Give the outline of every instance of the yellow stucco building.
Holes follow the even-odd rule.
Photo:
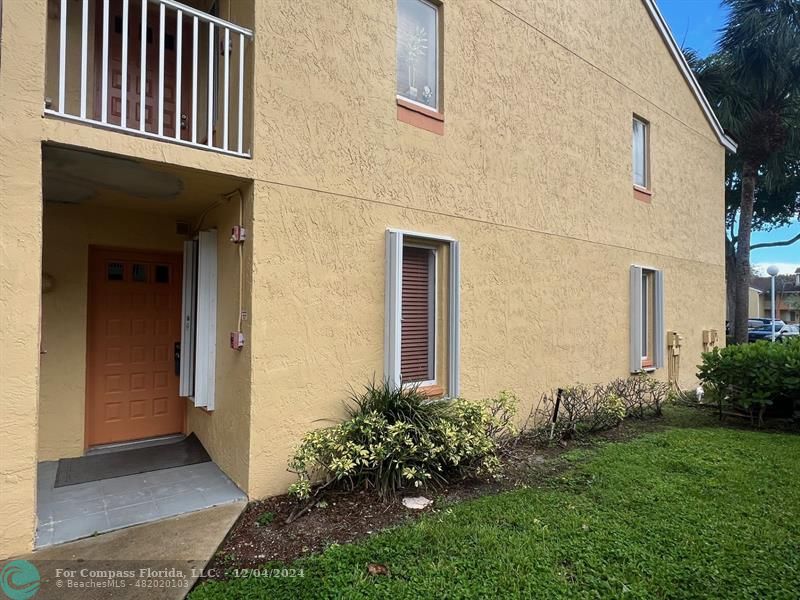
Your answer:
[[[38,463],[82,455],[95,446],[194,431],[217,465],[251,498],[282,493],[290,481],[286,460],[304,432],[340,415],[347,391],[374,378],[422,385],[433,395],[479,398],[510,388],[531,408],[545,390],[578,382],[600,382],[646,370],[665,380],[673,331],[681,336],[679,385],[690,388],[708,330],[725,331],[723,160],[736,147],[723,133],[652,0],[499,0],[437,1],[205,0],[79,0],[7,0],[2,7],[0,59],[0,353],[0,557],[29,551],[35,544]]]

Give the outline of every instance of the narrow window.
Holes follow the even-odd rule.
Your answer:
[[[142,264],[134,263],[132,269],[132,280],[135,282],[147,282],[147,273],[148,269],[146,264]]]
[[[652,338],[653,321],[651,296],[653,291],[653,285],[654,271],[642,269],[641,312],[641,331],[642,367],[651,367],[653,363],[652,349],[650,345]]]
[[[638,372],[644,369],[654,369],[663,367],[666,341],[664,313],[664,279],[662,271],[633,265],[631,269],[630,312],[631,317],[630,324],[630,372]]]
[[[107,281],[122,281],[124,278],[124,267],[123,263],[116,262],[112,262],[107,264]]]
[[[401,383],[428,384],[435,384],[435,287],[435,250],[428,248],[405,246],[403,250],[402,275],[401,357]]]
[[[155,270],[155,283],[169,283],[169,265],[156,265]]]
[[[438,111],[439,107],[439,6],[425,0],[398,0],[397,29],[397,96]]]
[[[634,185],[643,189],[649,189],[650,185],[649,176],[649,124],[642,119],[634,116],[633,121],[633,181]]]

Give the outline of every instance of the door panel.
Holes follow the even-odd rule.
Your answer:
[[[141,70],[141,10],[139,2],[131,2],[128,15],[128,54],[126,108],[126,127],[134,129],[139,129]],[[158,5],[149,4],[147,15],[145,73],[145,130],[152,133],[158,133],[158,82],[160,26]],[[121,0],[113,0],[109,3],[108,122],[117,125],[121,125],[122,59],[122,35],[123,21]],[[171,10],[167,11],[165,20],[164,85],[164,136],[175,136],[176,116],[177,20]],[[184,17],[182,24],[182,58],[181,113],[185,117],[179,125],[182,139],[190,139],[189,111],[191,70],[191,49],[192,32],[189,27],[190,19]],[[95,104],[96,119],[101,117],[102,58],[102,17],[103,3],[98,2],[95,62],[97,66]]]
[[[181,291],[181,256],[176,253],[157,253],[91,248],[90,253],[87,358],[87,446],[177,433],[183,431],[185,403],[178,395],[178,377],[175,370],[174,353],[175,344],[180,341]]]

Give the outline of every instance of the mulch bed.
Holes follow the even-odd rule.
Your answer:
[[[411,490],[407,495],[413,496],[424,495],[434,500],[433,506],[423,510],[411,510],[403,506],[400,498],[384,503],[373,494],[366,491],[342,492],[325,492],[323,501],[289,524],[285,521],[297,507],[297,501],[286,495],[250,502],[208,565],[207,571],[217,578],[224,578],[225,570],[231,568],[243,569],[260,567],[270,561],[289,562],[306,555],[318,552],[330,545],[348,543],[385,529],[417,518],[448,503],[518,488],[523,485],[541,485],[568,467],[568,462],[558,458],[569,449],[590,445],[597,440],[625,440],[659,427],[659,420],[626,423],[615,429],[595,436],[591,441],[570,441],[542,447],[523,440],[504,458],[504,477],[496,481],[468,480],[455,483],[447,487],[427,491]],[[263,513],[273,513],[272,522],[261,525],[256,521]]]

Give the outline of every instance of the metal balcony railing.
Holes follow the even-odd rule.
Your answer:
[[[48,97],[45,103],[45,114],[110,129],[242,157],[250,157],[245,123],[249,121],[246,99],[251,97],[251,82],[244,66],[253,35],[251,30],[173,0],[61,0],[50,19],[59,25],[49,41],[58,43],[58,66],[48,64]]]

